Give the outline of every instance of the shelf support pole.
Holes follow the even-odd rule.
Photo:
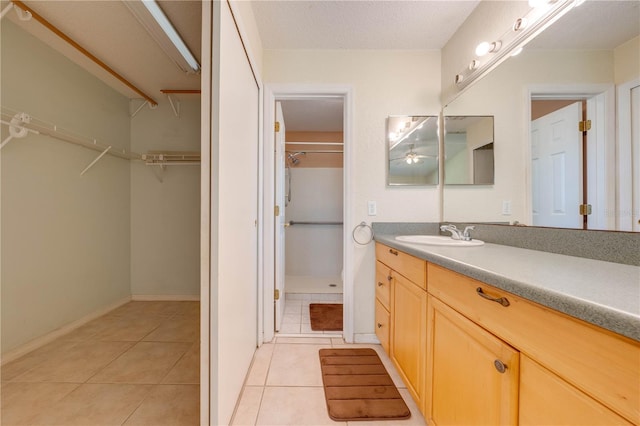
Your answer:
[[[105,155],[106,155],[108,151],[113,147],[111,146],[109,146],[93,160],[80,174],[82,176]]]

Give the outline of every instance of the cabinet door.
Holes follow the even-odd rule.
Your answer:
[[[426,291],[393,271],[393,280],[392,334],[391,357],[412,396],[420,405],[423,397],[425,364],[426,358],[426,314],[427,300]]]
[[[521,356],[520,399],[519,416],[521,425],[631,425],[627,421],[551,372],[526,356]]]
[[[382,304],[387,310],[390,310],[391,286],[391,269],[379,261],[376,261],[376,297]]]
[[[517,416],[519,364],[519,353],[502,341],[435,298],[429,295],[428,307],[430,323],[428,340],[429,346],[427,385],[430,401],[426,405],[430,424],[443,425],[492,425],[517,424]]]
[[[376,327],[375,331],[378,338],[383,348],[387,354],[389,354],[390,346],[390,314],[385,307],[381,304],[379,300],[376,300],[375,309],[375,313]]]

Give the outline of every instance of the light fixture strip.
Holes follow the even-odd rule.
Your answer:
[[[501,47],[498,51],[488,55],[483,60],[478,57],[472,59],[470,63],[480,64],[474,68],[469,66],[456,75],[455,81],[457,89],[462,90],[493,69],[510,56],[512,52],[522,47],[549,26],[560,18],[572,8],[576,0],[560,0],[546,7],[549,9],[537,8],[532,9],[525,17],[520,19],[526,20],[527,26],[515,32],[512,26],[498,41],[502,43]]]
[[[143,4],[179,52],[194,72],[199,72],[200,66],[195,58],[186,45],[183,40],[164,13],[155,0],[142,0]]]

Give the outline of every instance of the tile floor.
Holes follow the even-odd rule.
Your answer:
[[[307,293],[293,294],[287,293],[285,297],[285,303],[284,314],[281,326],[278,335],[329,335],[337,338],[343,334],[338,331],[313,331],[310,326],[310,320],[309,305],[312,303],[342,303],[343,297],[342,293],[324,294]]]
[[[199,302],[136,302],[129,303],[14,361],[2,366],[1,375],[1,424],[5,426],[14,425],[195,425],[199,424]]]
[[[345,345],[343,339],[329,336],[307,337],[287,337],[277,336],[273,343],[267,343],[258,349],[241,395],[232,423],[236,425],[325,425],[347,424],[331,420],[328,416],[324,396],[318,351],[323,348],[350,347],[369,347],[376,350],[411,411],[412,418],[402,421],[370,422],[349,422],[353,425],[424,425],[425,421],[388,357],[379,345]]]

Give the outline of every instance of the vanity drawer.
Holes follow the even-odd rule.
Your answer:
[[[432,264],[428,264],[429,284],[428,292],[516,348],[565,380],[611,409],[634,423],[638,423],[640,419],[640,343],[542,306],[465,276]],[[508,299],[509,307],[486,299],[478,295],[478,287],[488,297]]]
[[[383,263],[392,269],[405,277],[422,288],[426,290],[426,262],[423,260],[376,242],[376,258]]]
[[[390,348],[390,312],[381,304],[379,300],[376,300],[375,309],[375,323],[376,325],[375,332],[383,348],[387,354],[389,354]]]
[[[391,269],[383,263],[376,261],[376,298],[388,311],[390,308],[391,284]]]

